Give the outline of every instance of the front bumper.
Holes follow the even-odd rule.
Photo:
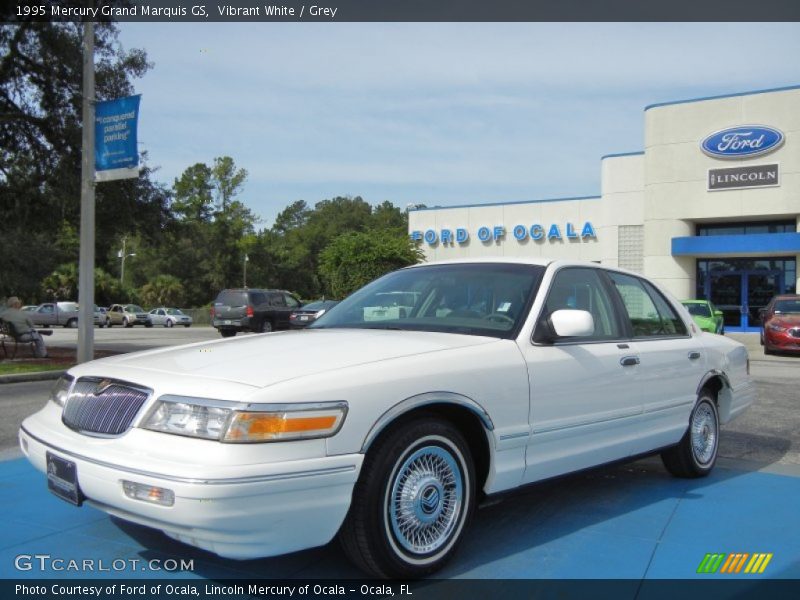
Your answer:
[[[181,462],[181,454],[162,447],[179,445],[196,446],[199,441],[208,449],[208,442],[142,430],[133,429],[119,438],[109,439],[90,438],[72,431],[60,422],[60,408],[49,402],[43,410],[25,420],[19,432],[20,447],[37,470],[46,472],[46,451],[76,463],[79,486],[88,503],[114,516],[163,531],[168,536],[227,558],[244,559],[271,556],[323,545],[334,537],[346,515],[363,458],[362,454],[331,456],[262,463],[225,464],[219,460],[209,460],[209,465]],[[175,498],[174,506],[167,507],[126,497],[122,485],[123,480],[173,490]],[[232,456],[245,456],[240,449],[234,449]],[[132,456],[131,446],[142,446]],[[197,454],[189,447],[187,454]],[[147,455],[159,451],[158,457]],[[284,446],[297,442],[274,444]],[[114,451],[115,444],[122,447]]]
[[[800,338],[790,334],[789,331],[777,332],[771,330],[767,327],[764,336],[765,347],[769,350],[784,352],[789,352],[800,353]]]

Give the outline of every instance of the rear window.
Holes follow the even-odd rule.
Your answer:
[[[248,304],[246,291],[224,291],[219,294],[214,303],[215,305],[232,306],[230,307],[245,306]]]

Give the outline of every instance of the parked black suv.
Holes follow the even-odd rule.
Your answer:
[[[292,311],[300,307],[301,303],[296,297],[284,290],[244,289],[227,289],[219,293],[211,309],[212,324],[223,337],[232,337],[239,331],[268,332],[280,329],[289,329],[290,325],[289,317]]]

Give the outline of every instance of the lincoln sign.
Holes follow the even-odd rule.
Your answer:
[[[732,168],[712,169],[708,170],[708,191],[761,187],[779,186],[779,169],[778,164],[766,164]]]

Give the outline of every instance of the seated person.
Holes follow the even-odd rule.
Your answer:
[[[8,298],[7,303],[7,309],[0,314],[0,318],[9,324],[16,338],[20,342],[33,342],[35,346],[34,349],[34,355],[38,358],[47,358],[47,350],[44,342],[41,336],[35,329],[33,324],[25,313],[19,309],[22,305],[18,297],[13,296]]]

